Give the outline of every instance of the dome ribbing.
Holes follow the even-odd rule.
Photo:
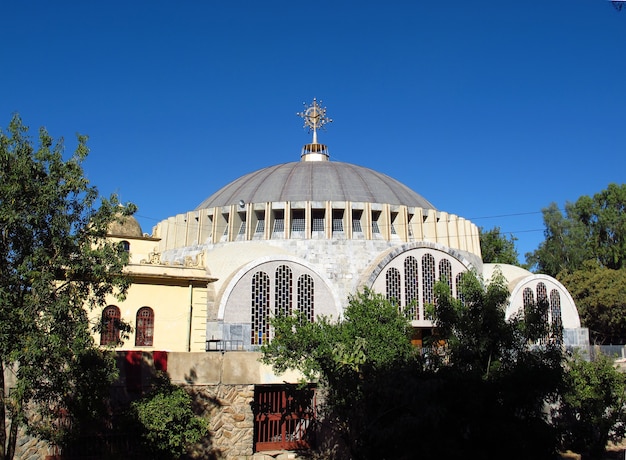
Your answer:
[[[326,161],[300,161],[281,164],[261,169],[243,176],[222,188],[199,204],[196,209],[201,209],[236,204],[243,200],[244,203],[256,203],[290,201],[344,201],[391,204],[434,209],[433,205],[423,197],[398,181],[386,175],[367,168],[347,163]]]

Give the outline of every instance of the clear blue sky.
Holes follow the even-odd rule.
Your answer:
[[[19,113],[35,137],[39,126],[45,126],[53,137],[64,137],[68,155],[75,147],[75,133],[89,134],[91,153],[84,167],[90,180],[104,195],[114,192],[139,206],[138,219],[146,233],[161,219],[191,210],[220,187],[244,174],[269,165],[299,160],[301,145],[311,140],[296,113],[315,97],[322,100],[333,122],[318,139],[329,146],[331,159],[369,167],[398,179],[431,201],[438,209],[471,219],[476,225],[514,233],[521,258],[543,240],[541,209],[554,201],[558,206],[604,189],[610,182],[623,183],[626,173],[626,10],[619,12],[606,0],[348,1],[118,1],[1,1],[0,6],[0,125],[5,129],[13,113]]]

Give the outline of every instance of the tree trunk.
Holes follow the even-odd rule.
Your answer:
[[[16,417],[11,418],[10,426],[8,440],[6,451],[5,460],[13,460],[15,452],[16,442],[17,438],[18,424]]]
[[[5,460],[6,458],[5,454],[6,440],[6,411],[4,402],[5,400],[5,390],[4,367],[4,363],[0,360],[0,398],[2,402],[0,405],[0,460]]]

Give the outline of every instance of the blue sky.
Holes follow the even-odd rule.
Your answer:
[[[603,190],[610,182],[623,183],[626,170],[626,10],[619,12],[606,0],[453,1],[227,1],[4,1],[0,2],[0,127],[6,128],[13,113],[19,113],[34,135],[44,125],[53,137],[64,137],[68,155],[75,146],[75,133],[88,134],[91,153],[84,167],[90,180],[105,195],[114,192],[139,206],[138,219],[147,234],[158,221],[192,209],[219,188],[244,174],[269,165],[299,160],[301,146],[311,140],[296,113],[315,97],[322,100],[334,122],[318,138],[329,147],[332,160],[357,164],[386,173],[423,195],[440,210],[463,216],[486,228],[498,227],[515,235],[521,258],[543,241],[541,209],[554,202],[560,205]]]

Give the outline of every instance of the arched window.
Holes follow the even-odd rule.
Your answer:
[[[135,346],[153,346],[154,326],[154,311],[149,307],[143,307],[138,310],[136,317],[136,331]]]
[[[270,297],[270,277],[264,272],[256,272],[253,276],[252,280],[251,295],[251,345],[260,345],[269,339],[269,319]]]
[[[533,290],[530,288],[526,287],[523,291],[523,306],[525,315],[527,315],[529,310],[533,307],[535,302]]]
[[[562,328],[561,304],[559,292],[554,288],[550,293],[550,305],[551,321],[552,325],[558,328]]]
[[[419,267],[418,260],[411,256],[409,256],[404,260],[405,290],[405,306],[407,309],[407,317],[415,320],[419,320],[419,272],[418,274]]]
[[[292,315],[292,279],[293,277],[291,269],[285,265],[281,265],[276,269],[275,278],[275,312],[276,316],[283,315]]]
[[[390,302],[399,307],[400,307],[401,297],[401,278],[399,270],[393,267],[392,267],[387,270],[385,274],[386,290],[386,297]]]
[[[456,275],[455,281],[456,293],[456,298],[459,299],[464,305],[465,299],[465,297],[463,293],[462,284],[463,276],[463,272],[461,272]]]
[[[448,285],[450,294],[452,294],[452,266],[449,260],[443,258],[439,263],[439,280],[445,280]]]
[[[422,258],[422,270],[423,300],[423,304],[425,305],[434,303],[434,295],[435,273],[435,262],[434,257],[430,254],[425,254]]]
[[[102,327],[100,345],[114,345],[119,342],[120,336],[119,322],[121,318],[120,310],[117,306],[109,305],[103,310],[102,317]]]
[[[297,288],[297,310],[305,314],[309,322],[314,322],[315,315],[314,308],[314,280],[310,275],[305,274],[298,277]]]
[[[544,283],[539,282],[536,289],[537,291],[537,303],[539,307],[544,309],[543,318],[546,323],[548,322],[548,310],[549,304],[548,300],[547,289]]]
[[[128,241],[124,240],[120,242],[120,244],[122,248],[125,252],[129,252],[130,250],[130,244]]]

